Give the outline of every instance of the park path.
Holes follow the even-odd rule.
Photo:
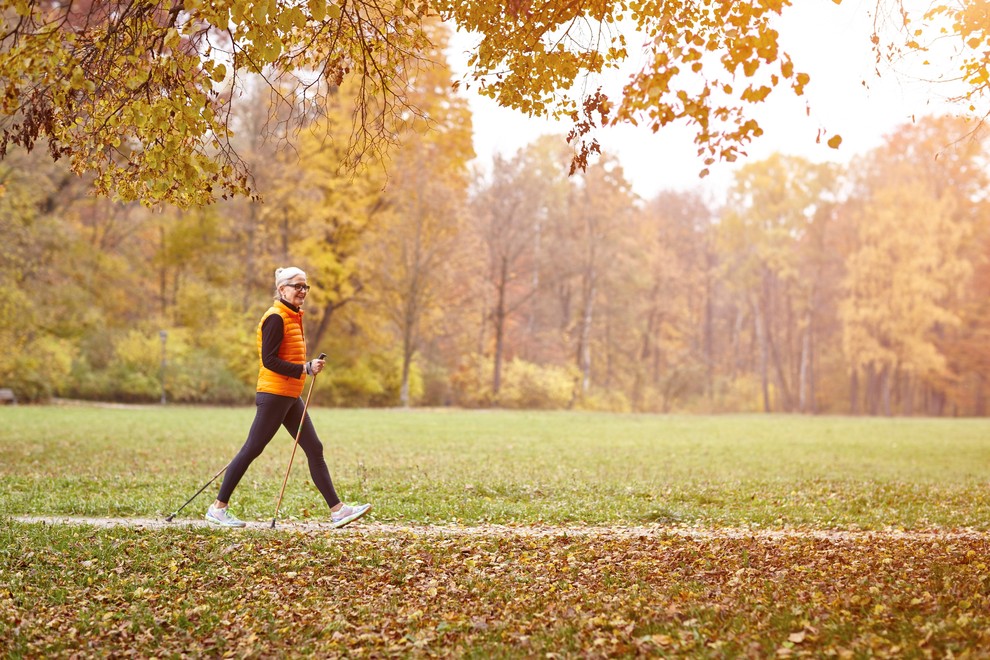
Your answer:
[[[411,525],[358,521],[342,529],[335,529],[325,522],[304,522],[290,520],[277,522],[275,530],[283,532],[360,534],[365,536],[386,535],[403,535],[449,537],[524,537],[630,538],[671,536],[704,540],[753,538],[764,539],[801,538],[827,540],[887,539],[924,540],[967,540],[990,539],[990,531],[967,529],[903,530],[891,528],[880,530],[838,530],[803,528],[766,529],[743,527],[698,527],[653,525],[625,526],[619,525],[601,526],[506,525],[484,524],[477,525],[435,524]],[[127,527],[139,529],[193,528],[213,527],[201,518],[178,518],[169,523],[163,518],[127,518],[48,516],[11,516],[12,520],[23,523],[57,525],[85,525],[99,527]],[[271,521],[247,522],[246,530],[270,530]]]

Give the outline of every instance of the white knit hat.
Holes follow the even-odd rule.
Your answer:
[[[301,276],[305,278],[306,274],[304,271],[297,267],[291,267],[275,269],[275,284],[276,294],[278,293],[278,289],[294,278]]]

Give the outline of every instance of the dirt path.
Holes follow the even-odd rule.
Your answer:
[[[660,526],[559,526],[537,525],[458,525],[454,524],[432,525],[408,525],[359,521],[341,530],[333,529],[327,522],[278,521],[275,530],[285,532],[312,533],[344,533],[365,535],[392,535],[396,534],[445,537],[458,536],[491,537],[536,537],[557,536],[626,538],[668,536],[704,539],[760,538],[768,539],[807,538],[827,540],[884,539],[934,540],[961,539],[990,539],[990,531],[966,529],[910,531],[891,529],[863,531],[798,528],[770,530],[755,528]],[[114,527],[123,526],[142,529],[187,528],[200,528],[211,527],[204,519],[178,518],[169,523],[165,519],[43,516],[12,516],[12,520],[24,523],[58,525],[86,525],[98,527]],[[247,523],[247,530],[270,530],[271,521],[256,521]]]

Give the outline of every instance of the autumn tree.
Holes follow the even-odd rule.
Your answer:
[[[0,340],[8,347],[0,356],[0,381],[7,387],[13,387],[22,401],[50,395],[52,390],[42,374],[42,366],[49,363],[58,377],[65,377],[69,371],[68,352],[59,340],[77,333],[79,322],[87,315],[84,282],[76,279],[73,255],[85,254],[79,249],[83,244],[59,214],[67,205],[61,195],[74,183],[64,169],[18,150],[0,165],[0,315]],[[46,302],[44,306],[37,304],[43,295]]]
[[[648,410],[655,409],[667,410],[688,390],[702,392],[710,398],[714,391],[716,300],[715,281],[717,256],[713,240],[715,212],[698,192],[664,191],[649,201],[629,232],[627,250],[634,260],[629,283],[633,288],[619,300],[636,310],[632,369],[631,399],[634,409]]]
[[[3,88],[0,146],[20,145],[30,149],[45,141],[52,156],[68,158],[75,172],[94,172],[96,189],[130,199],[186,205],[251,190],[250,169],[233,147],[231,119],[249,73],[262,74],[293,112],[313,117],[324,113],[332,90],[351,79],[358,96],[350,154],[378,153],[393,139],[395,122],[417,108],[407,93],[409,76],[432,49],[424,23],[438,16],[480,37],[466,81],[501,104],[529,114],[555,116],[571,122],[579,167],[597,150],[594,128],[628,121],[656,130],[677,121],[694,126],[699,152],[708,163],[735,159],[762,131],[750,110],[781,87],[800,95],[810,80],[780,48],[772,20],[791,4],[786,0],[753,4],[728,1],[647,3],[514,3],[507,7],[475,0],[439,0],[385,4],[364,0],[340,4],[318,0],[301,3],[284,0],[163,3],[132,0],[75,3],[5,0],[1,5],[0,82]],[[596,87],[596,78],[626,61],[633,52],[645,63],[613,100]]]
[[[959,319],[943,304],[954,286],[968,275],[966,265],[955,256],[964,235],[960,227],[951,222],[951,210],[946,201],[928,196],[917,188],[897,185],[875,191],[860,221],[860,247],[849,259],[846,293],[841,310],[844,324],[844,345],[852,367],[865,376],[870,412],[892,413],[894,387],[901,382],[930,379],[944,376],[946,362],[936,345],[934,334],[940,326],[955,326]],[[910,392],[905,399],[905,412],[912,412]]]
[[[540,184],[527,174],[525,153],[521,152],[510,160],[497,155],[494,159],[491,178],[472,198],[471,213],[476,232],[484,246],[486,275],[482,313],[485,327],[491,322],[493,340],[493,373],[491,387],[492,397],[496,402],[502,382],[502,369],[508,327],[513,315],[534,292],[523,266],[528,261],[536,225],[535,217],[539,212],[539,199],[532,189]],[[478,352],[487,353],[487,343],[483,340]]]
[[[617,274],[618,240],[628,219],[631,207],[632,193],[621,167],[616,161],[606,158],[588,168],[582,176],[571,211],[577,235],[575,260],[579,285],[575,325],[572,333],[576,365],[581,374],[581,393],[588,396],[592,385],[592,365],[594,345],[599,344],[603,349],[600,370],[602,384],[608,386],[611,374],[611,349],[608,301],[619,301],[609,293],[618,292],[609,280],[611,275]],[[596,325],[605,325],[602,341],[596,341],[595,331]],[[605,324],[596,323],[602,316]]]
[[[387,177],[384,164],[376,158],[366,158],[357,169],[348,169],[345,142],[326,138],[326,134],[339,135],[348,130],[350,118],[358,103],[351,85],[347,83],[329,98],[326,114],[301,133],[292,148],[282,155],[283,168],[278,178],[279,196],[290,199],[300,220],[297,241],[291,251],[309,270],[313,287],[308,305],[308,340],[315,350],[321,348],[336,314],[345,306],[359,300],[365,285],[360,258],[366,235],[373,223],[388,212],[388,202],[384,193]],[[284,203],[277,207],[288,213]]]
[[[389,211],[386,221],[377,224],[370,232],[363,256],[372,286],[369,295],[392,324],[401,350],[400,404],[411,405],[410,379],[413,361],[425,337],[438,336],[444,304],[455,289],[453,271],[466,214],[467,162],[472,156],[470,113],[464,100],[458,97],[448,98],[451,73],[443,60],[442,50],[433,54],[434,65],[422,64],[419,71],[410,77],[409,96],[422,111],[423,115],[411,114],[403,129],[402,145],[389,164],[389,180],[385,196]],[[434,43],[443,46],[442,25],[432,29]]]
[[[530,280],[532,294],[522,304],[515,339],[515,353],[522,359],[539,364],[565,364],[572,354],[564,339],[570,330],[573,319],[576,287],[574,281],[578,268],[574,253],[577,239],[573,221],[576,180],[568,177],[567,162],[573,152],[562,135],[547,134],[536,139],[526,147],[527,173],[531,180],[526,190],[535,196],[531,247],[525,269]]]
[[[960,319],[959,329],[951,340],[942,346],[950,368],[959,375],[951,392],[952,399],[965,413],[980,416],[987,416],[990,396],[990,241],[984,224],[982,239],[975,242],[983,253],[975,262],[969,293],[959,311]]]
[[[405,106],[401,92],[408,66],[425,43],[420,16],[398,5],[385,9],[370,1],[338,5],[318,0],[302,5],[292,2],[150,3],[131,1],[66,3],[4,1],[1,10],[3,39],[0,50],[0,79],[4,87],[2,148],[14,143],[29,148],[45,140],[53,157],[67,156],[75,172],[94,172],[96,189],[128,199],[171,202],[182,205],[210,201],[220,194],[248,192],[250,173],[232,147],[230,117],[247,73],[263,73],[294,111],[320,114],[328,94],[349,74],[354,74],[360,114],[354,147],[374,149],[389,137],[390,122]]]
[[[982,241],[972,241],[973,232],[986,224],[984,156],[981,140],[957,140],[964,122],[948,117],[938,117],[899,127],[882,145],[863,159],[856,174],[859,229],[859,240],[847,263],[849,271],[843,305],[844,344],[857,388],[861,385],[868,410],[890,413],[898,402],[908,414],[919,404],[931,412],[942,413],[954,384],[969,367],[961,363],[955,371],[946,359],[946,350],[959,335],[961,311],[971,299],[970,277],[974,263],[979,263]]]
[[[302,238],[298,211],[301,201],[306,199],[305,188],[299,189],[298,151],[287,140],[287,121],[277,122],[278,116],[290,115],[296,109],[272,91],[272,84],[264,80],[260,74],[248,74],[241,78],[241,96],[227,120],[233,134],[229,138],[231,148],[245,168],[251,172],[253,189],[256,195],[269,203],[261,204],[247,197],[235,197],[224,201],[223,210],[230,217],[227,251],[236,254],[240,267],[239,298],[244,310],[252,308],[258,289],[269,285],[273,263],[286,264],[290,253],[289,245]]]
[[[988,19],[986,3],[981,0],[962,0],[958,2],[912,3],[901,0],[877,0],[877,15],[889,17],[900,32],[881,36],[873,35],[878,62],[883,61],[896,67],[903,58],[913,56],[926,70],[925,79],[952,86],[945,96],[962,110],[971,113],[982,124],[990,115],[986,102],[990,86],[990,58],[986,46],[990,41],[990,23]],[[948,51],[948,57],[935,56]],[[968,130],[957,137],[968,134]]]
[[[764,411],[776,409],[790,411],[802,404],[808,410],[810,342],[814,335],[814,310],[818,303],[817,280],[814,273],[807,270],[799,246],[809,242],[809,234],[817,219],[819,232],[823,216],[818,215],[819,208],[835,196],[835,176],[830,166],[813,164],[803,159],[775,155],[766,160],[745,166],[737,173],[720,229],[723,249],[728,253],[724,261],[729,285],[738,297],[739,311],[750,319],[755,337],[756,359]],[[771,379],[776,400],[771,397]]]

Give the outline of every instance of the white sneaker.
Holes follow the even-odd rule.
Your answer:
[[[234,527],[241,528],[246,526],[246,523],[238,519],[230,513],[228,507],[218,508],[211,504],[205,516],[206,521],[212,524],[227,527]]]
[[[336,528],[340,528],[361,517],[372,508],[370,503],[368,504],[345,505],[335,512],[331,512],[331,527]]]

